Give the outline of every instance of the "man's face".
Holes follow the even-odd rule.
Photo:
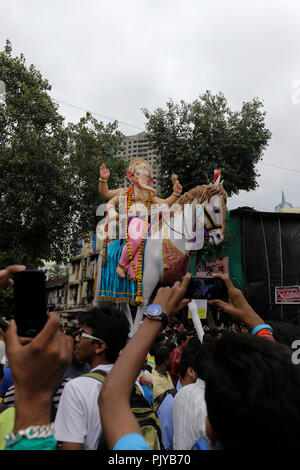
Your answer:
[[[98,343],[89,338],[82,337],[80,332],[83,332],[93,336],[93,332],[91,328],[83,324],[82,329],[79,333],[75,338],[73,354],[76,361],[79,362],[88,362],[95,354]]]

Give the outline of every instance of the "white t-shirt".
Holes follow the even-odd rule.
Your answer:
[[[97,450],[98,442],[102,429],[98,404],[99,394],[102,386],[101,382],[93,378],[80,376],[71,380],[65,386],[59,404],[54,425],[55,429],[54,434],[56,441],[66,442],[83,443],[83,450]],[[99,365],[90,372],[99,369],[108,373],[112,368],[113,364],[107,365]]]
[[[206,437],[206,421],[207,411],[205,399],[205,382],[198,378],[195,383],[182,387],[175,396],[173,409],[174,425],[174,433],[173,446],[174,450],[190,450],[196,441],[201,438]]]

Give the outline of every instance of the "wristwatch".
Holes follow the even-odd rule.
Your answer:
[[[150,304],[152,305],[148,305],[145,315],[149,319],[162,322],[165,329],[168,326],[169,320],[167,315],[159,304]]]

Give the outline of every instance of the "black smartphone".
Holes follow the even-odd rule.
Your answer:
[[[0,317],[0,327],[4,333],[7,330],[8,326],[8,322],[2,317]]]
[[[46,311],[46,299],[45,274],[41,271],[35,271],[27,270],[25,271],[18,272],[13,275],[14,285],[14,313],[13,318],[15,319],[19,336],[34,338],[43,328],[48,319]]]
[[[228,293],[227,288],[224,282],[220,278],[208,277],[192,277],[189,284],[185,297],[192,299],[205,299],[209,300],[216,299],[220,299],[226,301],[228,300]]]

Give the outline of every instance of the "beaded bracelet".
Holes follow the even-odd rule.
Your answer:
[[[107,180],[101,179],[103,178],[99,177],[99,182],[106,183],[107,183]]]
[[[16,431],[16,433],[12,432],[9,434],[4,436],[5,441],[7,446],[13,445],[19,441],[24,437],[28,438],[26,439],[47,438],[54,435],[54,423],[51,423],[47,425],[35,426],[31,426],[23,430]]]

